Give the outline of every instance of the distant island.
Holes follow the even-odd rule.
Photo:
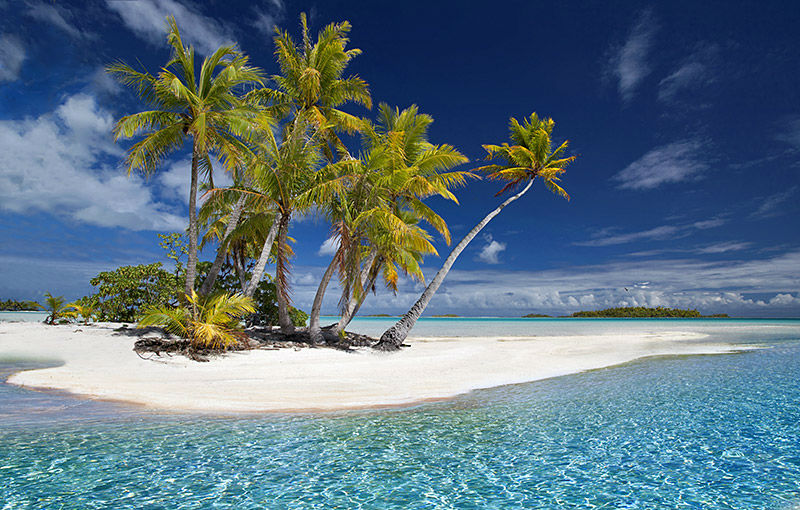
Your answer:
[[[531,313],[526,315],[522,316],[522,318],[552,318],[552,316],[544,314]]]
[[[459,318],[462,316],[455,314],[439,314],[437,315],[432,315],[429,317],[436,318]]]
[[[573,313],[570,317],[581,318],[729,318],[728,314],[701,315],[696,309],[683,309],[660,307],[651,308],[647,307],[619,307],[593,311],[581,311]]]
[[[42,310],[41,305],[34,301],[22,300],[24,301],[19,301],[11,299],[6,300],[0,300],[0,311],[35,311]]]

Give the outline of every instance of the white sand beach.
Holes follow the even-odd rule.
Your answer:
[[[136,337],[115,334],[111,325],[83,326],[48,326],[37,323],[0,323],[0,359],[46,360],[62,364],[57,367],[24,371],[9,376],[8,382],[22,387],[63,391],[90,398],[117,400],[166,410],[222,412],[248,412],[352,409],[356,408],[403,405],[451,397],[477,389],[537,380],[615,365],[648,356],[729,353],[742,346],[692,342],[705,335],[688,332],[649,332],[584,336],[493,337],[409,339],[410,347],[396,353],[378,353],[365,348],[352,353],[323,348],[235,351],[202,363],[179,356],[156,356],[144,360],[132,350]]]

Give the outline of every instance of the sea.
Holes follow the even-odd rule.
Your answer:
[[[325,413],[212,415],[157,411],[0,384],[0,509],[260,509],[264,508],[467,509],[552,508],[662,509],[800,509],[800,320],[716,319],[712,320],[500,319],[422,318],[411,336],[529,336],[677,330],[705,333],[705,340],[762,348],[721,355],[653,357],[607,368],[540,381],[476,391],[450,400],[407,407]],[[0,382],[15,371],[47,366],[43,360],[0,358]],[[352,330],[377,336],[396,319],[362,318],[353,322]]]

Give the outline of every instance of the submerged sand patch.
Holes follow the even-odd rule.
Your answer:
[[[92,398],[117,400],[169,410],[227,412],[245,412],[307,410],[331,410],[402,405],[451,397],[477,389],[532,381],[610,366],[649,356],[728,353],[742,350],[740,345],[694,342],[706,335],[683,331],[656,333],[649,331],[596,335],[513,337],[464,337],[409,339],[411,346],[396,353],[383,353],[360,347],[351,353],[324,348],[237,351],[201,364],[181,356],[165,356],[143,359],[132,350],[135,337],[114,334],[113,325],[83,326],[47,326],[36,323],[0,323],[0,357],[55,360],[63,361],[61,366],[19,372],[9,377],[9,383],[32,388],[64,391]]]

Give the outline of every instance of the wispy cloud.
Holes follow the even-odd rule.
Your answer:
[[[66,19],[70,14],[66,11],[61,9],[54,5],[51,5],[40,2],[29,4],[27,14],[33,18],[47,23],[63,31],[73,38],[78,39],[90,37],[90,34],[81,31]]]
[[[4,154],[3,170],[0,174],[0,208],[17,213],[41,211],[93,225],[108,227],[122,227],[133,230],[177,230],[185,228],[185,220],[172,212],[172,207],[157,201],[143,180],[137,176],[128,177],[119,169],[106,163],[120,158],[121,150],[112,143],[108,135],[114,122],[110,113],[99,107],[94,97],[87,94],[78,94],[69,97],[54,111],[33,119],[0,121],[0,153]]]
[[[267,37],[271,37],[275,34],[274,30],[277,24],[281,22],[285,16],[285,6],[282,0],[273,0],[267,4],[260,7],[254,7],[253,11],[254,15],[252,22],[252,26],[254,27]]]
[[[19,76],[22,64],[26,56],[24,47],[17,37],[9,35],[5,35],[0,38],[0,82],[16,80]]]
[[[611,234],[606,230],[599,232],[590,240],[574,243],[575,245],[582,246],[596,247],[626,244],[637,241],[668,240],[689,236],[693,231],[715,228],[724,224],[726,220],[719,218],[712,219],[677,225],[664,225],[641,231],[618,234]]]
[[[654,36],[657,29],[657,25],[652,10],[647,9],[641,14],[624,44],[614,50],[608,64],[610,74],[615,78],[620,96],[625,101],[629,101],[633,96],[637,88],[646,77],[650,74],[651,70],[648,58]]]
[[[665,184],[697,179],[701,177],[703,172],[709,167],[701,158],[703,143],[693,140],[685,140],[654,148],[611,178],[619,183],[619,187],[623,189],[644,190],[653,189]]]
[[[774,194],[763,199],[758,209],[751,215],[756,218],[765,218],[777,216],[783,213],[780,207],[787,203],[798,191],[798,186],[794,186],[787,190]]]
[[[725,253],[744,250],[752,246],[752,243],[748,242],[738,242],[731,241],[718,243],[694,249],[693,252],[701,254],[716,254]]]
[[[673,102],[683,93],[692,91],[702,86],[714,82],[715,78],[712,73],[711,69],[719,51],[717,45],[709,45],[692,54],[683,61],[673,73],[661,80],[659,84],[658,99],[664,102]]]
[[[106,4],[108,8],[117,13],[122,19],[126,26],[143,39],[155,45],[163,45],[165,41],[167,16],[174,16],[179,27],[184,41],[193,44],[201,53],[209,54],[221,45],[232,44],[233,39],[230,30],[219,22],[198,12],[193,8],[175,0],[107,0]]]
[[[800,116],[793,116],[785,119],[781,122],[780,131],[775,135],[775,139],[779,141],[784,142],[792,146],[793,149],[800,150]]]
[[[482,248],[480,252],[477,256],[478,260],[482,261],[488,264],[500,264],[499,256],[502,251],[506,250],[507,244],[493,240],[492,236],[488,234],[484,236],[486,243]]]

